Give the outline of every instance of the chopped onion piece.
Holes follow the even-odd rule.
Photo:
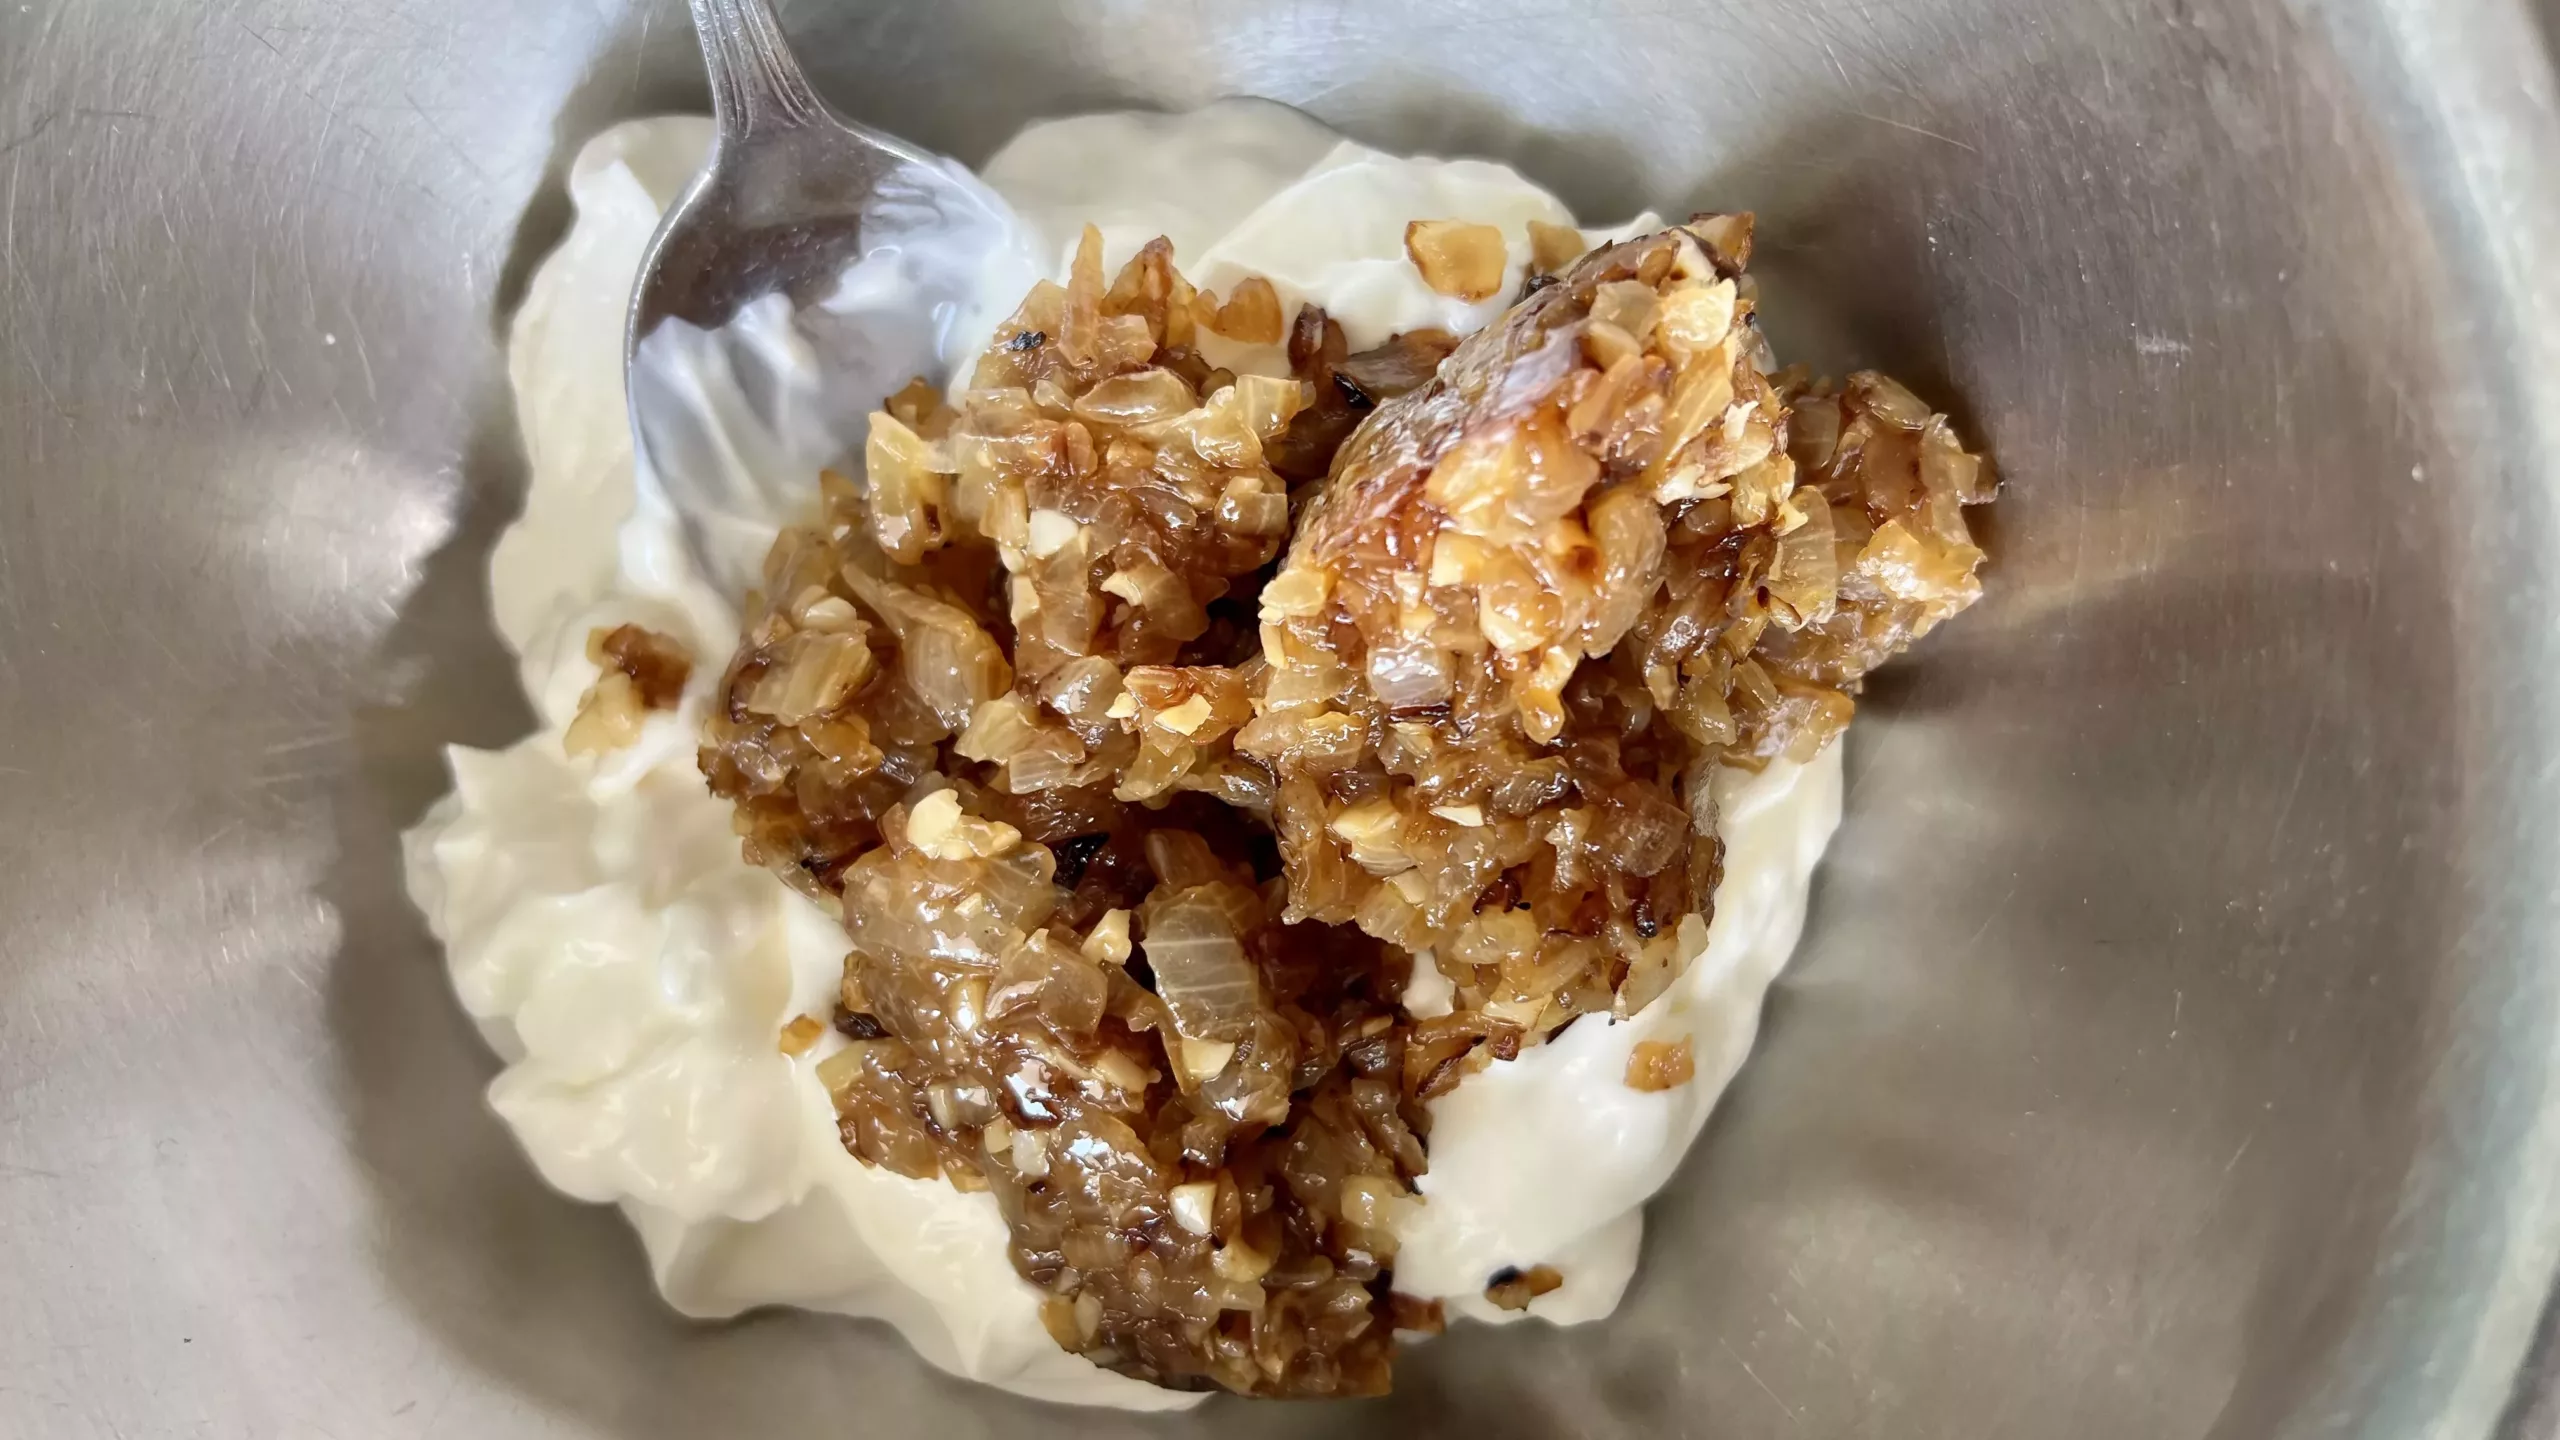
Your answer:
[[[1073,412],[1081,419],[1122,427],[1137,426],[1171,419],[1195,408],[1199,400],[1189,384],[1169,369],[1151,368],[1131,374],[1115,376],[1100,381],[1073,402]]]
[[[966,728],[973,709],[1011,686],[1011,669],[995,640],[963,609],[850,563],[842,575],[861,601],[878,614],[898,641],[900,674],[946,728],[956,732]]]
[[[1176,1222],[1184,1229],[1194,1234],[1205,1236],[1212,1232],[1216,1187],[1216,1181],[1201,1181],[1174,1186],[1170,1193],[1171,1209]]]
[[[1471,303],[1488,299],[1501,289],[1508,265],[1506,246],[1501,231],[1494,226],[1454,221],[1410,221],[1405,232],[1405,250],[1427,285],[1438,293]]]
[[[1393,709],[1426,707],[1446,702],[1454,692],[1447,654],[1426,642],[1410,642],[1399,645],[1378,647],[1367,658],[1367,674],[1372,692],[1383,706]]]
[[[1245,344],[1268,345],[1280,343],[1284,334],[1284,322],[1276,289],[1262,276],[1248,276],[1238,282],[1223,303],[1211,305],[1207,293],[1202,291],[1195,313],[1195,322],[1226,338]]]
[[[940,446],[932,445],[887,411],[872,412],[865,449],[865,473],[869,487],[872,534],[883,551],[902,564],[915,564],[945,542],[943,512],[948,503],[946,474],[956,468]]]
[[[1818,491],[1807,486],[1790,495],[1787,503],[1797,508],[1803,521],[1777,538],[1775,558],[1764,582],[1770,597],[1772,617],[1784,629],[1795,630],[1828,619],[1835,611],[1838,588],[1838,561],[1831,508]]]
[[[1185,1038],[1180,1041],[1180,1064],[1194,1085],[1220,1074],[1232,1059],[1238,1047],[1235,1042],[1203,1040]]]
[[[1532,219],[1527,226],[1534,272],[1541,274],[1552,274],[1563,269],[1586,252],[1589,247],[1580,230],[1570,225],[1558,225]]]
[[[1232,900],[1218,892],[1238,887],[1220,882],[1191,887],[1149,904],[1141,949],[1157,981],[1156,992],[1171,1011],[1177,1031],[1186,1039],[1236,1041],[1249,1035],[1264,1003],[1260,976],[1242,946]]]

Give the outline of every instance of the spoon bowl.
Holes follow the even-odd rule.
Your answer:
[[[817,470],[831,465],[858,476],[863,417],[913,375],[937,376],[942,342],[983,267],[1014,240],[1006,206],[958,164],[839,116],[815,91],[786,43],[769,0],[689,0],[712,85],[716,137],[703,171],[666,215],[644,256],[626,320],[626,389],[643,483],[673,508],[700,571],[733,597],[752,584],[776,524],[806,500]]]

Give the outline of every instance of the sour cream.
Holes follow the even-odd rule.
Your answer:
[[[525,508],[492,557],[493,609],[541,728],[504,751],[449,751],[455,787],[406,838],[409,890],[447,950],[455,990],[505,1065],[488,1094],[546,1180],[576,1198],[620,1206],[642,1238],[660,1291],[679,1311],[711,1318],[779,1304],[889,1321],[934,1365],[1020,1394],[1070,1403],[1167,1410],[1197,1401],[1102,1370],[1059,1349],[1038,1321],[1038,1292],[1014,1272],[995,1200],[864,1166],[844,1150],[815,1067],[835,1041],[792,1057],[776,1041],[793,1017],[831,1014],[845,945],[835,921],[740,856],[725,803],[710,795],[693,761],[703,709],[738,630],[734,598],[698,574],[663,498],[634,468],[621,372],[622,315],[647,238],[709,148],[708,122],[674,117],[621,124],[586,145],[569,177],[576,223],[536,276],[509,336],[509,371],[533,476]],[[1549,1044],[1490,1067],[1435,1104],[1430,1171],[1402,1220],[1396,1287],[1495,1320],[1481,1292],[1496,1270],[1551,1263],[1566,1279],[1527,1313],[1578,1322],[1612,1310],[1634,1268],[1643,1200],[1665,1181],[1749,1048],[1763,993],[1795,944],[1810,874],[1838,818],[1837,748],[1812,763],[1722,779],[1727,870],[1696,958],[1674,989],[1627,1024],[1586,1017]],[[1524,266],[1529,222],[1573,223],[1556,199],[1499,164],[1394,157],[1350,142],[1296,111],[1261,102],[1225,102],[1185,116],[1099,115],[1031,126],[981,170],[1019,232],[943,337],[945,368],[959,376],[1035,277],[1062,278],[1083,224],[1101,226],[1109,267],[1161,233],[1194,283],[1223,294],[1247,274],[1271,279],[1287,311],[1312,300],[1341,322],[1355,348],[1422,325],[1468,332],[1500,313],[1501,298],[1470,305],[1429,291],[1403,257],[1403,225],[1414,218],[1497,224]],[[597,669],[583,653],[589,631],[629,621],[677,636],[698,659],[681,708],[648,717],[637,745],[602,757],[570,757],[562,737]],[[723,372],[672,373],[737,421],[740,464],[798,464],[809,442],[787,407],[821,391],[777,310],[740,317],[779,379],[753,410]],[[1623,1083],[1634,1044],[1690,1038],[1697,1076],[1667,1093],[1638,1093]],[[1227,346],[1209,358],[1237,370],[1286,371],[1279,348]],[[1410,1002],[1427,1009],[1435,973],[1424,971]],[[1651,227],[1646,215],[1593,241]]]

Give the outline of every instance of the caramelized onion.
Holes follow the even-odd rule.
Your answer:
[[[994,1194],[1053,1336],[1098,1363],[1165,1385],[1313,1396],[1383,1391],[1398,1328],[1437,1320],[1391,1292],[1395,1221],[1427,1166],[1427,1103],[1582,1017],[1643,1012],[1702,954],[1721,861],[1712,788],[1720,768],[1809,755],[1845,726],[1860,678],[1979,593],[1964,506],[1989,497],[1992,475],[1908,389],[1865,375],[1837,390],[1768,368],[1747,282],[1748,217],[1713,215],[1581,256],[1578,232],[1532,227],[1529,288],[1500,324],[1468,340],[1417,330],[1357,356],[1319,308],[1287,329],[1287,378],[1214,370],[1194,348],[1200,329],[1278,340],[1277,288],[1244,277],[1222,303],[1187,284],[1160,238],[1104,283],[1099,232],[1083,233],[1067,283],[1034,286],[953,407],[921,381],[888,398],[873,427],[872,487],[822,475],[823,516],[776,539],[752,619],[707,711],[704,772],[735,811],[745,855],[842,917],[849,941],[836,1024],[853,1045],[818,1067],[847,1148],[864,1163]],[[1512,265],[1498,232],[1422,224],[1413,256],[1448,294],[1495,293]],[[600,680],[590,743],[684,689],[654,664]],[[1521,1305],[1562,1278],[1543,1266],[1496,1280],[1495,1299]],[[1398,1003],[1416,963],[1446,982],[1429,1019]],[[1650,1049],[1630,1084],[1678,1084],[1684,1053]]]

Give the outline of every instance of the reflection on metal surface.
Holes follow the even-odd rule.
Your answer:
[[[2176,0],[1600,5],[1147,4],[1046,13],[983,2],[802,7],[785,17],[850,113],[967,159],[1029,116],[1106,104],[1272,93],[1383,145],[1503,154],[1592,215],[1702,200],[1761,209],[1776,316],[1820,313],[1781,343],[1886,364],[1963,406],[2007,473],[1990,600],[1873,693],[1850,756],[1849,816],[1759,1056],[1656,1218],[1646,1275],[1607,1326],[1463,1333],[1418,1352],[1396,1400],[1358,1409],[1211,1410],[1238,1429],[2030,1437],[2475,1436],[2542,1423],[2518,1376],[2553,1274],[2560,810],[2560,134],[2548,64],[2522,5]],[[41,1],[0,18],[0,1275],[0,1433],[681,1436],[874,1426],[999,1434],[1032,1412],[934,1376],[872,1330],[792,1317],[700,1331],[658,1310],[617,1223],[546,1194],[477,1103],[485,1067],[398,892],[393,834],[440,786],[435,745],[520,731],[480,576],[518,482],[494,330],[561,213],[548,171],[601,122],[702,97],[677,8]],[[1074,1433],[1130,1433],[1140,1421],[1042,1415]]]
[[[763,368],[751,342],[726,333],[745,307],[761,302],[795,318],[790,330],[818,348],[825,405],[811,470],[858,446],[863,416],[910,377],[933,369],[946,314],[966,304],[1010,235],[1000,203],[962,167],[867,126],[849,125],[812,92],[767,0],[692,0],[692,23],[708,67],[717,133],[706,167],[668,211],[642,260],[628,315],[626,375],[634,449],[681,521],[692,561],[715,581],[740,594],[756,584],[772,535],[763,518],[798,494],[789,465],[767,463],[742,476],[733,437],[686,375],[705,364],[745,378]]]

